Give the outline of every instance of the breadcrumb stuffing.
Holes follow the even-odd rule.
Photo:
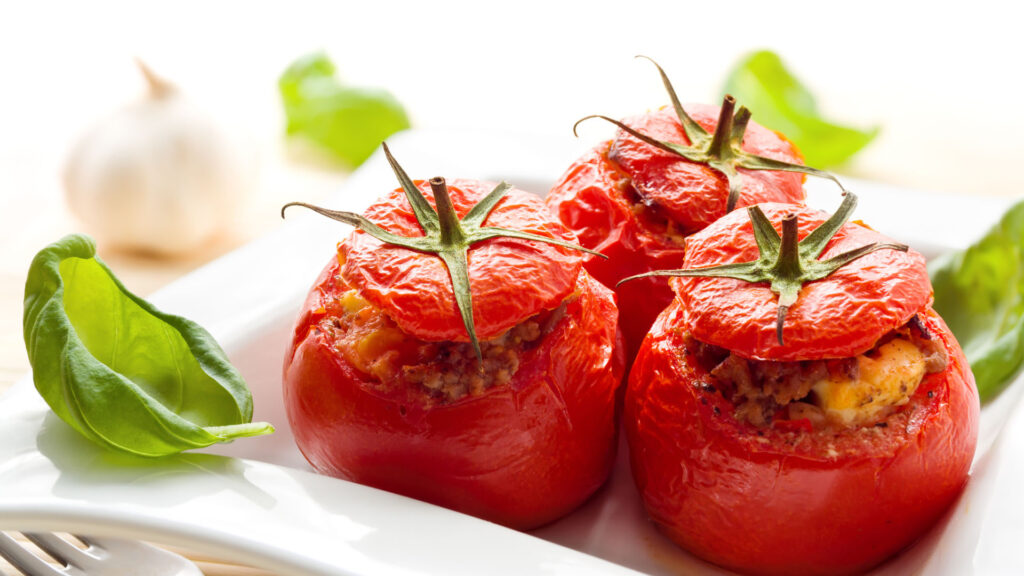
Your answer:
[[[853,358],[787,362],[760,361],[743,358],[728,351],[690,338],[686,346],[717,382],[716,389],[735,406],[735,418],[761,428],[783,421],[808,421],[813,429],[883,426],[885,418],[907,402],[925,375],[944,370],[948,361],[940,343],[935,341],[919,321],[911,320],[908,324],[882,337],[871,350]]]
[[[522,353],[535,345],[554,326],[564,313],[565,304],[554,310],[540,313],[511,328],[497,338],[479,342],[483,362],[480,366],[471,343],[445,341],[441,342],[425,341],[404,333],[386,314],[359,296],[355,290],[348,290],[330,308],[333,313],[321,321],[318,328],[333,335],[336,350],[361,371],[374,377],[383,385],[404,385],[417,387],[440,402],[449,402],[483,393],[495,386],[508,385],[518,370]]]

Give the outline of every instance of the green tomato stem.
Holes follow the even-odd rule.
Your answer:
[[[877,242],[855,248],[824,261],[817,260],[826,245],[846,222],[857,202],[856,195],[848,193],[839,209],[800,242],[798,234],[799,230],[797,215],[791,212],[783,217],[781,239],[759,206],[747,207],[759,253],[757,260],[692,269],[659,270],[625,278],[619,284],[639,278],[651,276],[704,277],[731,278],[753,283],[768,283],[772,292],[778,295],[776,326],[777,341],[784,346],[783,327],[789,308],[797,301],[803,284],[827,277],[841,267],[869,253],[884,249],[907,251],[907,246],[895,243]]]
[[[619,121],[600,115],[587,116],[577,121],[573,128],[574,135],[580,122],[597,117],[615,125],[625,132],[652,146],[678,156],[691,162],[706,165],[724,176],[728,183],[728,193],[725,212],[730,212],[736,207],[741,192],[743,175],[736,169],[741,167],[750,170],[770,170],[802,173],[831,180],[846,194],[846,190],[836,177],[829,173],[810,167],[747,153],[742,148],[743,138],[751,117],[750,111],[745,106],[735,110],[736,100],[730,95],[725,95],[714,134],[711,138],[684,110],[671,83],[661,67],[651,59],[644,56],[637,56],[651,61],[658,70],[689,144],[660,141],[643,134]]]
[[[459,246],[465,243],[466,237],[452,202],[444,177],[434,177],[429,180],[437,208],[438,221],[440,225],[440,240],[443,245],[450,246]]]
[[[778,255],[771,272],[776,279],[786,282],[798,282],[803,275],[803,269],[799,252],[798,223],[796,214],[790,213],[785,216],[782,221],[782,232],[781,241],[778,248]]]
[[[726,95],[723,100],[718,120],[714,134],[710,144],[707,150],[707,154],[714,159],[727,160],[732,157],[732,144],[731,139],[733,128],[733,114],[735,106],[735,101],[731,96]]]

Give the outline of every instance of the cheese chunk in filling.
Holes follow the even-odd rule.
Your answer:
[[[824,413],[825,417],[830,423],[844,427],[862,426],[875,423],[889,414],[897,407],[907,403],[926,373],[925,357],[921,350],[908,340],[897,338],[877,348],[872,355],[863,355],[856,357],[857,367],[855,377],[845,374],[830,375],[817,383],[811,388],[816,404]]]

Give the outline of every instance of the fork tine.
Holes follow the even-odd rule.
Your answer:
[[[23,532],[24,536],[60,563],[66,566],[82,566],[90,560],[96,559],[55,534],[49,533]]]
[[[35,547],[0,531],[0,558],[6,558],[11,566],[27,576],[115,576],[147,574],[166,576],[202,576],[202,572],[194,563],[175,553],[138,541],[109,538],[74,536],[88,547],[84,550],[57,534],[21,532]],[[49,554],[57,562],[65,565],[59,567],[51,560],[45,557],[44,553]],[[0,574],[7,571],[0,566]],[[36,551],[36,546],[44,552]]]
[[[24,574],[31,576],[63,576],[65,572],[60,571],[25,549],[21,543],[4,532],[0,532],[0,555],[4,558],[13,566]]]
[[[127,573],[135,575],[143,573],[139,566],[147,565],[151,571],[155,565],[159,565],[160,571],[154,570],[151,574],[165,576],[202,576],[202,573],[194,563],[177,554],[140,541],[115,538],[93,537],[74,535],[89,547],[89,553],[106,558],[118,558],[120,562],[126,562],[135,569]]]

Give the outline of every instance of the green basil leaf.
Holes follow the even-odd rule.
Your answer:
[[[409,119],[403,107],[392,94],[382,89],[347,86],[341,84],[335,76],[335,66],[324,53],[315,53],[298,59],[285,70],[278,83],[286,117],[286,134],[302,138],[329,152],[336,158],[352,167],[358,166],[370,156],[386,138],[399,131],[410,127]]]
[[[1008,385],[1024,366],[1024,202],[1019,202],[1009,209],[995,226],[979,241],[965,250],[944,255],[930,263],[929,268],[935,296],[934,307],[943,317],[964,350],[970,365],[983,401],[991,399]]]
[[[85,235],[70,235],[40,251],[32,262],[26,284],[24,307],[24,336],[36,388],[52,409],[62,419],[86,437],[102,445],[142,456],[162,456],[238,438],[271,433],[274,427],[266,423],[252,423],[252,397],[244,381],[211,335],[191,320],[161,312],[146,301],[130,293],[96,255],[94,242]]]
[[[804,156],[807,165],[825,168],[843,163],[873,140],[879,131],[878,127],[862,130],[839,125],[822,118],[814,97],[800,81],[788,71],[779,56],[769,51],[758,51],[742,59],[729,74],[725,86],[725,92],[735,97],[737,102],[750,110],[755,121],[764,126],[782,133],[796,145]]]

